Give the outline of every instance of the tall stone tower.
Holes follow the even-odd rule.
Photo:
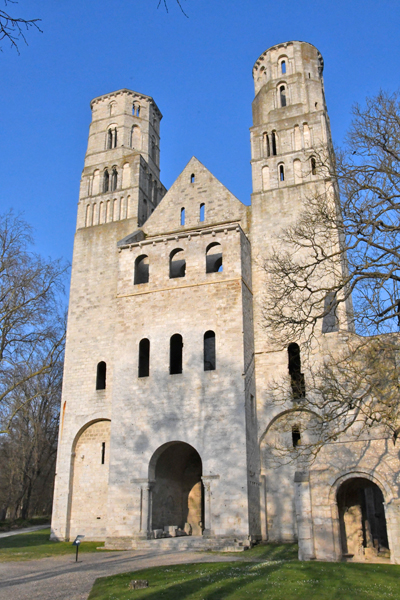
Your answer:
[[[141,226],[147,219],[165,194],[165,189],[160,182],[159,154],[161,113],[151,97],[125,89],[95,98],[91,103],[92,114],[87,151],[81,181],[77,228],[97,225],[129,218],[137,218],[137,225]]]

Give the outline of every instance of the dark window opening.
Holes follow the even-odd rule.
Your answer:
[[[105,442],[102,442],[102,446],[101,459],[101,464],[104,465],[105,463]]]
[[[118,174],[116,169],[115,168],[112,170],[111,183],[111,191],[115,191],[117,188],[118,178]]]
[[[301,368],[300,349],[297,343],[291,343],[288,347],[288,368],[291,380],[291,384],[292,394],[293,399],[300,399],[305,397],[305,385],[304,376],[301,372]]]
[[[170,340],[170,374],[182,374],[182,351],[183,347],[182,336],[179,334],[174,334]]]
[[[217,242],[213,242],[207,246],[206,253],[206,273],[214,273],[223,271],[223,260],[222,249],[221,244]]]
[[[135,103],[133,103],[132,106],[132,115],[135,116]]]
[[[312,175],[316,175],[316,161],[314,157],[312,157],[310,161],[311,163],[311,171]]]
[[[286,96],[286,89],[284,85],[283,85],[279,87],[280,97],[280,101],[281,107],[286,107],[287,103]]]
[[[190,182],[193,183],[195,183],[195,174],[191,174]]]
[[[264,150],[268,158],[270,155],[270,144],[269,137],[267,133],[265,133],[264,136]]]
[[[117,146],[117,130],[115,127],[114,134],[114,143],[113,147],[116,148]]]
[[[180,219],[180,225],[183,226],[185,225],[185,208],[181,208]]]
[[[184,257],[184,252],[181,248],[177,248],[171,252],[170,256],[169,275],[170,278],[176,278],[185,277],[186,271],[186,261]]]
[[[282,74],[286,74],[286,64],[285,60],[282,60],[281,65],[281,72]]]
[[[139,354],[138,373],[138,377],[149,377],[150,355],[150,342],[146,337],[140,341],[139,346]]]
[[[103,192],[108,192],[109,190],[109,179],[110,179],[109,175],[108,170],[106,170],[104,171],[103,180]]]
[[[210,371],[216,369],[216,362],[215,339],[215,334],[212,330],[205,332],[204,337],[204,371]]]
[[[102,361],[98,363],[97,368],[96,386],[96,390],[102,390],[106,389],[106,362]]]
[[[140,105],[138,105],[137,110],[137,114],[138,118],[140,115],[140,109],[141,109]]]
[[[141,255],[135,259],[135,264],[134,281],[134,285],[148,283],[149,279],[149,260],[147,255]]]
[[[107,149],[111,149],[112,148],[113,138],[112,131],[110,128],[107,133]]]
[[[272,149],[272,155],[275,156],[277,155],[277,151],[276,134],[274,130],[271,135]]]
[[[338,331],[338,321],[336,313],[337,308],[336,293],[334,292],[328,292],[325,297],[324,302],[324,314],[322,322],[322,333],[328,333]]]
[[[204,222],[205,218],[205,204],[203,203],[201,204],[200,205],[200,222]]]
[[[301,439],[301,435],[300,430],[298,426],[293,426],[292,429],[292,444],[294,448],[300,445]]]
[[[282,165],[280,165],[279,168],[279,179],[282,183],[285,179],[284,170],[284,166]]]

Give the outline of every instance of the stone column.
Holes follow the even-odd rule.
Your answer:
[[[299,554],[299,560],[308,560],[315,559],[314,536],[313,530],[309,476],[309,471],[296,471],[294,476],[295,488],[295,504],[298,534]]]
[[[267,510],[267,492],[266,475],[261,473],[260,480],[260,514],[261,532],[262,540],[267,542],[268,538],[268,533]]]
[[[212,526],[212,499],[213,495],[212,490],[214,480],[219,479],[219,475],[214,475],[210,476],[202,476],[202,480],[204,488],[204,492],[205,496],[204,501],[204,522],[203,537],[214,537],[214,532]]]
[[[400,564],[400,499],[393,499],[388,503],[384,503],[386,522],[389,545],[391,563],[396,564]]]

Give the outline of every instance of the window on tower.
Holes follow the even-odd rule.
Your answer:
[[[182,374],[182,358],[183,342],[181,334],[174,334],[170,339],[170,374]]]
[[[203,347],[204,371],[216,370],[216,363],[215,340],[215,332],[210,330],[204,334]]]
[[[109,191],[109,187],[110,179],[109,174],[107,168],[104,172],[103,179],[103,192],[105,193]]]
[[[96,385],[96,390],[102,390],[106,389],[106,364],[104,361],[100,361],[97,366]]]
[[[112,172],[111,181],[111,191],[115,191],[117,189],[118,179],[118,173],[116,168],[113,168]]]
[[[285,180],[284,165],[280,164],[282,165],[279,165],[279,181],[282,182]]]
[[[314,157],[311,157],[310,161],[311,165],[311,173],[312,175],[316,175],[316,161]]]
[[[301,372],[301,366],[300,349],[297,343],[291,343],[288,347],[288,368],[291,381],[292,394],[293,400],[304,398],[305,396],[305,385],[304,376]]]
[[[150,342],[146,337],[140,341],[139,346],[139,352],[138,373],[138,377],[149,377],[150,355]]]
[[[269,157],[271,153],[270,150],[270,142],[268,133],[265,132],[263,136],[264,155],[265,156]]]
[[[281,85],[279,88],[280,106],[282,107],[286,107],[287,104],[286,89],[285,85]]]
[[[204,222],[205,218],[205,203],[201,203],[200,206],[200,222]]]
[[[180,248],[176,248],[170,253],[169,276],[171,278],[178,278],[185,277],[186,271],[186,262],[184,252],[184,250]]]
[[[213,242],[207,246],[206,253],[206,273],[214,273],[223,271],[223,261],[222,248],[220,243],[216,242]]]
[[[107,149],[111,149],[112,148],[113,138],[112,131],[110,128],[107,133],[107,143],[106,145]]]
[[[281,62],[281,72],[282,74],[286,74],[286,62],[287,61],[283,60]]]
[[[275,156],[277,155],[277,136],[275,131],[272,131],[271,135],[272,155]]]

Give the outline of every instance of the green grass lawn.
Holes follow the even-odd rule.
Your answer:
[[[51,556],[57,556],[69,554],[74,555],[76,550],[71,542],[58,542],[49,540],[50,532],[50,528],[35,532],[20,534],[0,539],[0,562],[8,561],[29,560],[43,558]],[[105,544],[97,542],[87,542],[83,541],[78,552],[91,552],[96,551],[96,548]]]
[[[292,545],[268,545],[257,547],[241,555],[243,561],[232,563],[207,563],[154,568],[98,579],[90,593],[89,600],[241,600],[249,599],[258,600],[400,600],[400,566],[388,565],[310,562],[299,562],[296,558],[296,547]],[[147,579],[150,587],[143,590],[129,590],[129,582],[133,579]]]

